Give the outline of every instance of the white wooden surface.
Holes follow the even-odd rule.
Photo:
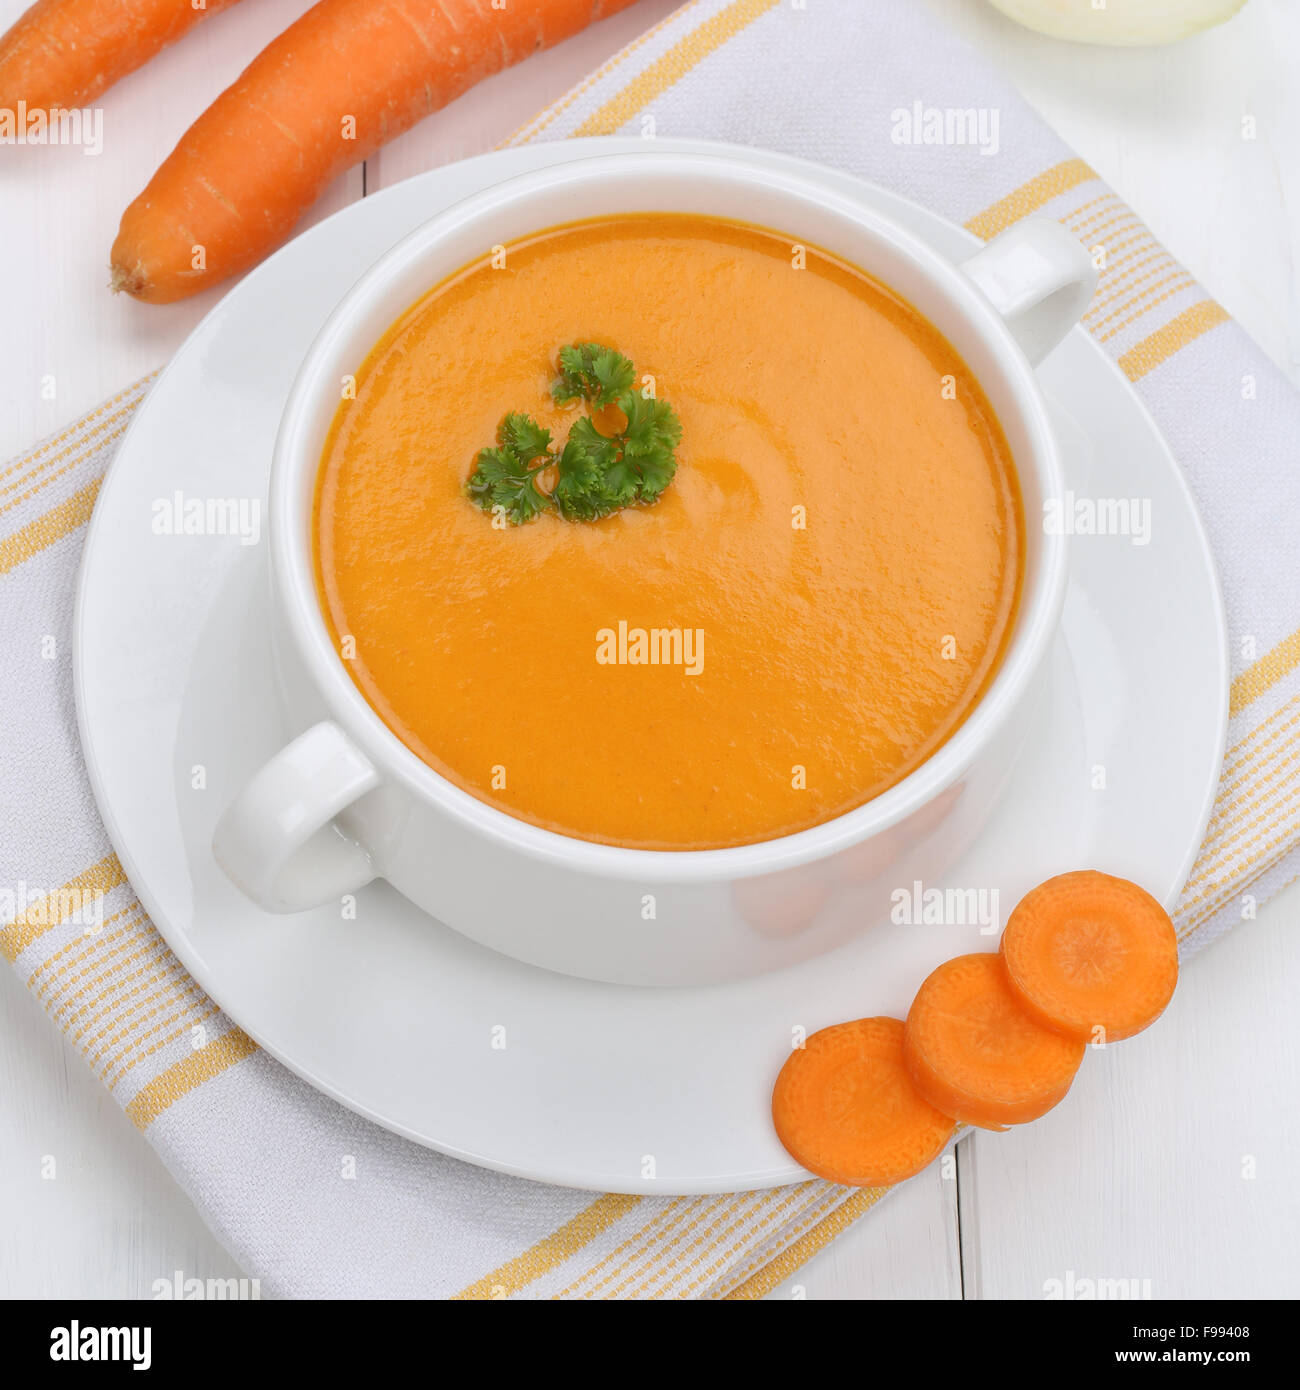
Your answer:
[[[1089,1062],[1065,1105],[1032,1127],[962,1141],[956,1182],[929,1173],[893,1195],[776,1291],[774,1297],[1042,1297],[1048,1279],[1149,1279],[1153,1296],[1295,1297],[1300,1294],[1300,1209],[1293,1159],[1300,1141],[1300,1048],[1290,1000],[1300,994],[1300,885],[1189,966],[1170,1014],[1150,1033]],[[1060,133],[1142,212],[1149,224],[1300,386],[1300,163],[1293,144],[1300,125],[1300,9],[1290,0],[1253,0],[1229,26],[1166,50],[1100,50],[1061,45],[1015,28],[979,0],[926,0],[1008,73]],[[0,164],[0,256],[9,272],[0,306],[0,459],[15,453],[166,359],[218,293],[168,308],[145,308],[106,293],[107,257],[119,215],[184,128],[270,36],[307,8],[307,0],[256,0],[212,20],[105,97],[105,152],[92,160],[74,149],[5,149]],[[148,1296],[153,1280],[180,1269],[197,1278],[238,1272],[153,1154],[10,970],[0,970],[0,1296]],[[674,0],[643,0],[634,9],[486,84],[381,153],[366,169],[341,178],[314,216],[437,163],[486,150],[672,6]],[[45,1153],[62,1155],[58,1182],[39,1179]],[[0,0],[0,29],[23,10],[26,0]],[[1241,139],[1242,117],[1255,117],[1257,139]]]

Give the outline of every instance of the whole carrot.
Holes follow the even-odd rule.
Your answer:
[[[112,287],[149,303],[166,303],[191,295],[255,264],[283,240],[332,179],[487,76],[577,33],[592,22],[627,6],[633,0],[322,0],[267,47],[190,128],[141,194],[126,210],[112,252]]]
[[[84,106],[177,39],[205,17],[233,5],[239,0],[205,0],[196,9],[196,0],[37,0],[0,39],[0,109],[16,111],[20,101],[30,110]]]

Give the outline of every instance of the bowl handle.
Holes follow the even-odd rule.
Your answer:
[[[250,779],[218,821],[212,843],[214,856],[225,873],[250,899],[268,911],[283,913],[302,911],[329,902],[372,881],[376,872],[368,853],[333,825],[334,816],[378,784],[379,778],[370,763],[334,722],[324,721],[313,726],[276,754]]]
[[[962,269],[991,302],[1006,323],[1032,365],[1037,365],[1081,318],[1096,288],[1098,273],[1087,250],[1063,224],[1046,217],[1030,217],[1013,225],[960,265]]]

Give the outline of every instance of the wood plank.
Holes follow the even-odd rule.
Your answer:
[[[104,124],[103,152],[93,157],[72,146],[0,148],[0,256],[7,268],[0,347],[0,459],[6,459],[81,415],[120,388],[164,363],[225,292],[224,286],[171,306],[142,305],[108,290],[109,251],[123,210],[142,189],[187,127],[273,37],[309,7],[309,0],[258,0],[214,16],[100,98]],[[361,196],[363,175],[360,167],[336,181],[302,225],[307,226]],[[0,31],[24,10],[29,0],[0,0]]]
[[[958,1226],[957,1166],[948,1165],[948,1177],[938,1164],[909,1183],[903,1184],[839,1235],[767,1296],[770,1300],[915,1299],[936,1300],[959,1299],[963,1295]]]
[[[989,1298],[1043,1298],[1068,1280],[1126,1280],[1156,1298],[1292,1298],[1300,1296],[1300,1197],[1294,1158],[1300,1146],[1300,1041],[1295,1028],[1295,999],[1300,996],[1300,884],[1268,906],[1258,922],[1244,923],[1188,964],[1172,1006],[1149,1032],[1087,1056],[1068,1099],[1043,1119],[1006,1134],[977,1134],[969,1184],[963,1169],[962,1229],[977,1234],[967,1247],[967,1293]]]
[[[208,1231],[199,1214],[151,1148],[8,964],[0,961],[0,1016],[3,1020],[4,1044],[0,1049],[0,1169],[4,1238],[0,1243],[0,1298],[152,1298],[155,1279],[172,1280],[177,1269],[187,1278],[229,1278],[241,1275],[233,1260]],[[53,1160],[53,1177],[47,1177],[47,1160]]]

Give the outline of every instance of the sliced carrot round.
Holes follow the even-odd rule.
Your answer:
[[[772,1113],[777,1135],[792,1157],[810,1171],[830,1181],[855,1187],[888,1186],[921,1172],[941,1151],[954,1131],[953,1120],[924,1101],[910,1082],[902,1060],[904,1023],[889,1017],[871,1017],[828,1027],[808,1037],[803,1047],[790,1052],[773,1089]]]
[[[1012,986],[1029,1012],[1041,1023],[1071,1038],[1100,1043],[1128,1038],[1153,1023],[1172,999],[1178,976],[1177,935],[1170,917],[1158,901],[1133,882],[1091,870],[1062,874],[1033,889],[1012,912],[1002,938],[1001,951]]]
[[[1045,1113],[1065,1096],[1084,1055],[1084,1045],[1040,1025],[1020,1006],[1000,957],[992,952],[959,956],[940,965],[922,984],[909,1011],[905,1027],[904,1056],[908,1072],[920,1093],[937,1109],[967,1123],[989,1129],[1030,1121]]]

